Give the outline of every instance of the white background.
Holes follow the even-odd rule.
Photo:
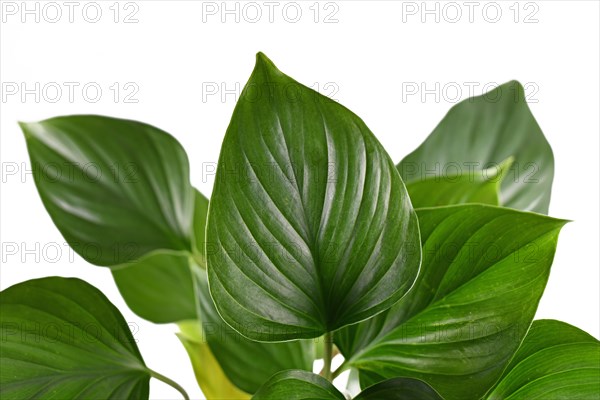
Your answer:
[[[326,2],[298,2],[284,8],[287,3],[279,2],[270,19],[268,6],[261,1],[248,6],[238,3],[238,14],[222,15],[222,2],[166,1],[104,2],[84,8],[88,2],[79,2],[69,22],[69,9],[62,1],[51,7],[42,2],[26,2],[30,10],[37,6],[40,13],[23,15],[21,2],[3,2],[2,10],[0,79],[3,85],[0,121],[2,172],[1,211],[2,268],[1,289],[31,278],[55,275],[80,277],[100,288],[136,327],[135,338],[148,365],[182,384],[194,398],[201,398],[187,356],[173,333],[175,326],[154,326],[128,311],[107,269],[91,266],[76,255],[71,258],[63,239],[45,211],[33,183],[24,139],[15,121],[31,121],[64,114],[95,113],[141,120],[170,132],[183,144],[191,159],[192,183],[209,196],[214,176],[205,173],[216,163],[221,142],[236,100],[234,93],[221,98],[221,84],[230,90],[243,85],[253,68],[255,52],[263,51],[286,73],[309,86],[317,84],[322,92],[330,94],[365,120],[396,162],[414,149],[431,131],[455,101],[457,86],[465,98],[471,85],[479,95],[485,85],[517,79],[528,86],[531,108],[555,153],[556,167],[550,215],[573,220],[562,231],[550,279],[536,318],[554,318],[569,322],[599,337],[599,323],[599,47],[599,3],[595,1],[569,2],[559,1],[476,3],[471,16],[465,2],[447,3],[428,2],[427,8],[439,12],[422,16],[422,2],[362,1]],[[178,394],[161,382],[151,382],[152,399],[179,398]],[[30,89],[40,83],[39,100],[32,93],[21,98],[21,83]],[[125,102],[124,96],[137,87],[136,103]],[[8,243],[19,246],[17,254],[4,252]],[[72,100],[65,82],[77,82]],[[95,104],[93,86],[99,86],[103,93]],[[419,94],[407,95],[407,87],[419,87]],[[421,98],[421,85],[433,92]],[[253,23],[258,5],[263,18]],[[114,82],[121,88],[115,103]],[[56,86],[62,86],[62,96],[57,100]],[[103,13],[94,24],[96,7]],[[90,83],[87,97],[82,92],[83,86]],[[128,14],[138,22],[124,23]],[[63,16],[53,24],[58,8]],[[303,13],[294,24],[298,7]],[[29,255],[24,249],[36,249],[40,250]],[[15,83],[20,91],[11,96]],[[459,10],[463,17],[453,23]],[[218,86],[218,94],[208,92]],[[116,8],[121,11],[114,22]]]

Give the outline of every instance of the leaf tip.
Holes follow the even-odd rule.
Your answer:
[[[256,60],[257,64],[259,62],[271,61],[270,60],[263,52],[259,51],[256,55]]]
[[[271,59],[270,59],[262,52],[258,52],[256,55],[256,59],[255,70],[262,69],[269,71],[275,71],[280,73],[279,69],[277,68]]]
[[[29,125],[31,124],[21,121],[17,121],[17,123],[22,131],[26,138],[29,136]]]
[[[516,80],[511,80],[502,85],[502,86],[507,87],[510,92],[511,92],[515,99],[522,100],[526,100],[524,87],[520,81]]]

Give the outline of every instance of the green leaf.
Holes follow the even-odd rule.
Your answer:
[[[458,170],[466,173],[474,169],[482,170],[499,164],[512,155],[515,160],[510,172],[501,185],[501,204],[507,207],[544,213],[548,213],[554,169],[554,160],[551,148],[527,105],[523,87],[517,81],[511,81],[498,87],[483,95],[466,99],[453,107],[430,135],[417,149],[407,156],[397,166],[407,185],[434,175],[444,180],[448,173],[453,174]]]
[[[210,290],[220,314],[228,324],[244,328],[242,334],[254,340],[271,341],[318,337],[324,333],[367,318],[389,307],[401,298],[411,286],[418,272],[420,261],[418,223],[402,181],[387,153],[362,121],[348,109],[302,85],[282,73],[263,55],[258,53],[256,66],[237,104],[223,143],[209,210],[207,254]]]
[[[440,400],[444,400],[437,392],[428,385],[420,380],[409,378],[396,378],[387,380],[374,385],[361,392],[355,399],[356,400]]]
[[[406,187],[414,207],[418,208],[470,203],[478,203],[494,205],[500,205],[499,193],[502,180],[507,173],[514,159],[509,158],[498,166],[485,170],[473,170],[465,173],[440,177],[432,177],[407,183]]]
[[[167,323],[197,318],[195,295],[189,262],[189,257],[186,253],[176,252],[160,251],[155,253],[151,253],[130,264],[125,264],[111,270],[116,284],[123,297],[130,309],[143,318],[156,323]]]
[[[206,240],[205,235],[209,202],[207,198],[195,189],[195,200],[193,226],[193,246],[192,251],[197,264],[204,268],[206,267],[206,263],[205,244]]]
[[[156,249],[181,250],[186,251],[191,248],[192,224],[194,208],[194,192],[189,180],[189,165],[185,151],[175,139],[164,131],[140,122],[92,115],[79,115],[52,118],[41,122],[20,124],[25,135],[33,169],[34,179],[43,203],[55,224],[73,249],[87,261],[96,265],[111,266],[135,260]]]
[[[279,372],[270,378],[257,392],[252,398],[254,400],[278,400],[282,399],[291,400],[346,400],[344,396],[328,381],[324,378],[318,375],[306,371],[293,370]]]
[[[212,353],[228,378],[235,385],[247,393],[255,393],[262,384],[274,374],[280,371],[294,369],[311,371],[315,355],[315,343],[309,340],[300,340],[278,343],[258,342],[252,341],[244,337],[225,323],[219,315],[210,296],[206,276],[206,270],[196,270],[196,289],[200,303],[200,313],[202,324],[203,342],[207,343]],[[209,380],[212,376],[212,371],[206,371]]]
[[[595,338],[579,329],[560,321],[550,320],[540,320],[533,323],[521,346],[513,358],[496,387],[488,394],[487,399],[491,400],[508,399],[514,400],[547,399],[578,399],[585,400],[600,397],[600,342]]]
[[[204,246],[204,235],[208,205],[208,200],[199,192],[195,190],[195,204],[193,234],[195,244],[192,255],[187,251],[176,251],[160,249],[146,255],[136,261],[111,268],[114,279],[123,297],[130,309],[143,318],[156,323],[167,323],[193,319],[197,319],[197,297],[195,293],[189,258],[193,257],[200,266],[205,267]]]
[[[0,342],[0,397],[5,400],[40,398],[65,399],[117,398],[128,399],[148,399],[150,373],[145,365],[126,322],[120,313],[99,290],[81,280],[72,278],[49,277],[24,282],[10,287],[0,293],[0,322],[2,338]]]
[[[517,349],[530,325],[546,283],[554,255],[559,231],[566,222],[537,214],[483,205],[462,205],[417,210],[422,236],[423,264],[421,273],[410,293],[385,314],[352,329],[370,333],[369,338],[361,337],[353,341],[339,340],[338,345],[350,359],[348,364],[371,374],[371,378],[413,377],[425,381],[447,399],[479,398],[495,383]],[[366,347],[353,355],[348,350],[360,349],[362,344]],[[351,332],[347,332],[341,339],[351,337]]]
[[[250,394],[243,392],[232,383],[223,371],[220,365],[212,353],[206,341],[203,339],[204,335],[201,331],[200,324],[196,321],[178,323],[182,332],[177,334],[189,355],[196,378],[204,396],[209,400],[224,399],[230,399],[241,400],[250,399]]]
[[[33,166],[35,181],[44,205],[58,228],[73,249],[85,259],[93,264],[113,267],[114,279],[128,306],[141,317],[157,323],[166,323],[196,318],[196,301],[187,260],[189,254],[204,264],[204,234],[208,200],[190,185],[187,155],[179,143],[166,132],[143,123],[106,117],[80,115],[54,118],[36,123],[21,123]]]

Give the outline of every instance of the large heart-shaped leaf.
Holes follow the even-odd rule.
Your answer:
[[[254,400],[273,400],[277,399],[296,400],[347,400],[328,380],[318,375],[306,371],[296,370],[290,371],[283,371],[276,374],[267,381],[263,385],[252,398]]]
[[[206,271],[196,269],[196,289],[200,304],[199,311],[202,324],[202,342],[207,343],[212,353],[229,380],[239,388],[248,393],[255,393],[262,384],[273,375],[280,371],[293,369],[311,371],[315,355],[315,342],[308,340],[298,340],[279,343],[257,342],[249,340],[227,325],[218,314],[213,301],[210,296],[206,276]],[[208,370],[204,372],[209,380],[212,376],[212,371]]]
[[[351,327],[338,340],[338,344],[349,360],[348,364],[366,372],[360,383],[371,384],[383,379],[400,376],[413,377],[427,382],[446,399],[476,399],[483,395],[499,377],[520,343],[530,325],[546,283],[556,246],[559,230],[566,222],[537,214],[484,205],[461,205],[417,210],[422,235],[423,257],[422,271],[410,293],[387,312],[371,321]]]
[[[264,55],[258,54],[255,68],[237,104],[223,143],[209,209],[207,253],[210,290],[220,314],[227,323],[251,339],[269,341],[318,337],[324,333],[367,318],[389,307],[405,294],[417,276],[420,260],[418,225],[404,186],[387,153],[362,121],[350,111],[339,104],[298,83],[278,70]]]
[[[51,398],[56,399],[98,399],[102,398],[137,399],[148,398],[150,373],[145,365],[126,322],[119,312],[100,291],[83,281],[71,278],[50,277],[23,282],[10,287],[0,293],[0,327],[2,336],[0,358],[0,397],[7,400],[16,399]]]
[[[416,379],[408,378],[395,378],[381,382],[370,387],[361,392],[358,396],[353,399],[357,400],[440,400],[444,400],[437,392],[424,382]]]
[[[20,124],[25,135],[32,164],[34,179],[43,202],[54,223],[74,250],[92,264],[110,266],[132,261],[156,249],[187,250],[192,246],[190,241],[194,208],[194,192],[189,181],[189,165],[185,151],[174,138],[162,130],[140,122],[92,115],[79,115],[53,118],[41,122]]]
[[[509,399],[513,400],[552,399],[586,400],[600,397],[600,342],[590,335],[574,327],[563,322],[552,320],[540,320],[533,323],[522,344],[510,363],[496,387],[488,394],[487,399],[492,400]]]
[[[514,164],[501,185],[501,205],[513,208],[548,213],[554,169],[553,153],[540,128],[533,116],[527,104],[523,87],[516,80],[500,86],[481,96],[466,99],[453,107],[425,141],[414,151],[403,159],[397,166],[406,184],[422,180],[429,176],[435,176],[439,179],[446,179],[449,173],[454,173],[458,170],[466,173],[474,169],[480,170],[496,166],[509,157],[514,157]]]

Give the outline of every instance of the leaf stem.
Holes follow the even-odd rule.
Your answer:
[[[332,374],[331,367],[333,355],[333,336],[331,332],[327,332],[324,336],[324,358],[323,377],[332,382]]]
[[[174,381],[163,375],[157,372],[150,369],[148,369],[149,374],[150,372],[151,377],[155,378],[163,382],[172,387],[181,393],[184,399],[185,400],[190,400],[189,396],[188,395],[184,389],[178,384]]]
[[[345,360],[332,374],[332,379],[334,379],[340,375],[347,367],[347,364]]]

